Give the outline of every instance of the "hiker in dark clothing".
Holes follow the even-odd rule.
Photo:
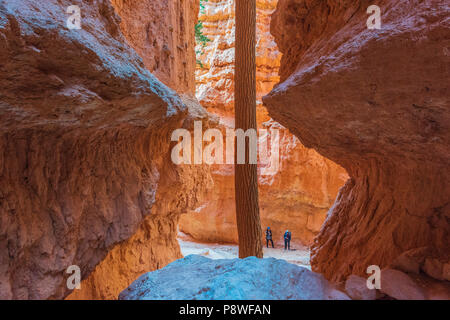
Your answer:
[[[272,232],[270,228],[271,227],[267,227],[266,232],[266,245],[268,249],[269,247],[269,241],[271,242],[272,248],[274,248],[274,244],[272,238]]]
[[[287,249],[290,250],[291,233],[289,230],[286,230],[285,234],[284,234],[285,250]]]

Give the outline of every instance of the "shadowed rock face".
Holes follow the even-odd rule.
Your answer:
[[[382,14],[382,30],[369,30],[366,26],[368,1],[303,1],[281,0],[272,20],[271,30],[283,55],[281,67],[281,83],[263,100],[273,118],[291,130],[305,146],[310,147],[344,167],[351,178],[343,188],[313,246],[312,257],[312,269],[324,273],[328,279],[342,280],[351,273],[364,274],[369,265],[385,266],[404,251],[418,247],[429,246],[443,255],[450,250],[450,174],[448,167],[450,160],[449,66],[450,58],[450,6],[441,1],[378,1]]]
[[[197,199],[193,193],[182,192],[183,198],[176,198],[178,192],[169,191],[168,184],[176,185],[183,173],[170,162],[170,135],[173,130],[182,126],[189,109],[175,93],[160,82],[144,68],[142,60],[127,44],[119,28],[119,20],[108,1],[23,1],[1,2],[0,7],[0,227],[0,299],[31,299],[62,298],[68,294],[65,270],[71,265],[79,265],[84,279],[115,245],[127,239],[145,224],[152,226],[152,238],[159,234],[162,242],[169,243],[165,258],[149,255],[150,264],[166,263],[180,255],[174,232],[178,212],[186,205],[193,205]],[[67,9],[69,5],[79,5],[82,13],[82,30],[66,29]]]

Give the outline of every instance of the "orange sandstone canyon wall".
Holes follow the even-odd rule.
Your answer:
[[[155,78],[145,67],[144,62],[130,46],[120,29],[120,19],[108,1],[67,0],[30,1],[2,2],[0,6],[0,80],[0,272],[0,299],[58,299],[66,297],[70,292],[66,285],[66,269],[72,265],[80,266],[83,280],[107,257],[112,265],[110,274],[103,270],[96,279],[91,279],[93,286],[85,297],[112,297],[131,282],[139,272],[157,268],[180,256],[176,235],[177,216],[186,208],[196,207],[208,179],[207,173],[192,173],[195,169],[172,165],[170,158],[170,136],[173,131],[205,112],[193,101],[179,96]],[[71,5],[78,5],[82,13],[82,30],[66,29],[67,8]],[[171,75],[169,85],[180,86],[189,92],[189,82]],[[102,282],[101,276],[115,276],[118,283]],[[124,259],[130,259],[130,265],[125,268]],[[130,275],[117,275],[130,270]],[[185,31],[186,38],[193,31]]]
[[[126,241],[113,248],[83,283],[80,290],[75,290],[66,298],[70,300],[89,299],[117,299],[119,293],[143,273],[159,269],[171,262],[182,257],[177,240],[177,228],[179,215],[189,209],[195,209],[202,201],[203,197],[211,186],[211,179],[208,166],[174,166],[169,155],[165,160],[165,164],[152,212],[141,224],[136,233]],[[157,1],[151,0],[139,1],[113,0],[112,3],[121,18],[120,27],[124,34],[127,42],[143,57],[145,67],[166,84],[182,95],[181,99],[188,109],[188,116],[179,128],[193,128],[193,121],[202,119],[206,128],[210,121],[208,115],[193,96],[195,87],[195,76],[194,27],[197,20],[199,5],[199,0],[185,1]],[[170,144],[170,134],[166,141]]]
[[[129,43],[143,59],[145,67],[162,82],[179,93],[186,93],[195,94],[195,48],[194,26],[198,18],[199,0],[186,0],[182,1],[174,0],[110,0],[121,19],[120,28]]]
[[[71,300],[114,300],[118,298],[118,294],[128,286],[143,273],[159,269],[171,262],[182,257],[177,239],[179,215],[195,208],[204,201],[204,197],[212,186],[212,181],[209,168],[205,166],[174,165],[169,154],[165,159],[158,186],[156,197],[150,215],[143,220],[135,234],[127,240],[116,246],[109,252],[103,261],[99,263],[91,274],[81,284],[81,289],[73,291],[66,299]],[[195,99],[182,97],[182,100],[189,109],[189,114],[180,127],[193,128],[193,121],[203,120],[206,128],[210,121],[205,112]]]
[[[381,9],[382,27],[378,30],[367,29],[366,22],[369,16],[365,11],[373,2],[364,0],[324,1],[280,0],[271,23],[271,30],[283,55],[280,68],[281,82],[263,100],[273,118],[285,126],[299,138],[302,143],[344,167],[351,177],[342,189],[324,225],[314,243],[312,253],[312,269],[322,273],[330,280],[341,281],[351,274],[364,275],[369,265],[389,266],[403,252],[427,246],[437,258],[445,259],[450,251],[450,103],[449,99],[450,59],[450,5],[444,1],[384,0],[375,2]]]
[[[333,203],[340,187],[344,184],[348,177],[344,169],[310,149],[306,148],[288,131],[270,118],[260,100],[263,95],[267,94],[279,80],[278,74],[281,55],[269,30],[271,13],[276,9],[277,0],[258,0],[257,5],[257,77],[258,121],[260,128],[278,128],[280,132],[280,170],[275,176],[259,176],[261,217],[263,229],[271,225],[275,242],[282,242],[282,235],[287,228],[293,232],[293,241],[307,245],[312,243],[313,239],[320,229],[326,217],[326,213]],[[197,66],[197,96],[202,104],[209,112],[218,116],[223,127],[234,127],[234,0],[210,0],[205,3],[205,11],[199,15],[203,25],[203,34],[211,40],[204,49],[198,44],[197,50],[204,53],[198,58],[203,64]],[[232,165],[213,166],[212,172],[214,185],[206,196],[206,202],[196,209],[180,217],[180,230],[200,241],[237,243],[234,194],[234,171]]]

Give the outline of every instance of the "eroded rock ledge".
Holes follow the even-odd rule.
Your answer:
[[[431,247],[443,258],[450,250],[450,174],[448,167],[450,160],[449,64],[450,60],[450,6],[441,1],[376,1],[382,12],[382,30],[369,30],[366,26],[368,1],[353,0],[337,1],[306,1],[280,0],[272,21],[271,30],[283,55],[281,67],[281,83],[263,100],[273,118],[285,126],[298,137],[305,146],[314,148],[321,154],[344,167],[351,178],[343,188],[313,246],[312,255],[313,269],[324,274],[327,278],[338,281],[353,273],[363,275],[369,265],[386,266],[404,251],[425,246]]]
[[[189,109],[175,93],[160,82],[146,70],[140,57],[127,45],[119,27],[119,19],[108,1],[40,1],[23,0],[19,2],[3,2],[0,6],[0,80],[0,268],[0,299],[33,299],[64,298],[69,292],[66,286],[66,268],[71,265],[81,266],[83,280],[115,245],[126,240],[145,224],[152,225],[152,237],[161,236],[160,242],[167,243],[166,257],[148,256],[150,264],[166,263],[180,256],[173,230],[181,207],[195,204],[196,194],[182,191],[183,197],[176,198],[179,194],[173,191],[169,198],[167,184],[175,185],[180,179],[182,168],[174,168],[170,159],[170,135],[173,130],[182,126]],[[71,5],[79,5],[82,11],[82,30],[70,30],[66,28],[67,8]],[[164,200],[154,207],[159,198]]]

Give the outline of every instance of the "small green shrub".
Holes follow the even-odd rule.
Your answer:
[[[203,55],[204,53],[204,47],[205,49],[207,43],[211,41],[209,38],[204,35],[202,31],[203,27],[203,25],[202,21],[198,20],[197,24],[195,26],[195,37],[197,45],[201,45],[201,50],[196,50],[196,53],[195,51],[197,57],[196,61],[198,65],[202,68],[203,68],[203,63],[199,60],[199,56]],[[200,0],[200,14],[204,14],[205,12],[205,4],[203,4],[209,0]]]

